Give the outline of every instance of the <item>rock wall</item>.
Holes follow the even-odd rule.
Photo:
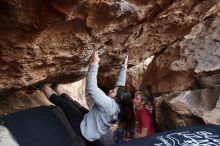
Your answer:
[[[154,96],[160,96],[156,105],[156,116],[161,129],[166,129],[200,123],[219,123],[217,119],[207,118],[211,116],[212,112],[218,112],[218,102],[219,92],[212,88],[218,88],[219,82],[219,66],[220,62],[219,57],[219,9],[218,0],[115,0],[15,0],[0,0],[0,7],[0,92],[3,97],[18,97],[12,95],[18,90],[25,90],[38,83],[69,83],[77,81],[85,77],[86,74],[90,56],[94,50],[102,46],[104,47],[104,52],[101,58],[98,80],[99,85],[109,88],[113,86],[123,56],[128,52],[129,56],[129,68],[130,68],[142,62],[147,58],[154,55],[154,58],[145,73],[142,68],[137,69],[134,67],[134,74],[129,73],[128,78],[132,78],[128,83],[129,88],[134,89],[149,89]],[[199,102],[196,109],[191,109],[192,105],[185,100],[190,98],[192,100],[206,101],[210,98],[211,108],[201,110]],[[175,103],[180,103],[187,112],[186,116],[173,107],[174,98],[179,100]],[[210,90],[214,92],[212,96],[198,94],[194,94],[194,92],[202,93]],[[139,75],[144,74],[144,77],[137,78],[137,70]],[[166,125],[165,120],[170,121],[171,125]],[[190,96],[182,96],[186,91]],[[175,118],[180,122],[174,122]],[[168,114],[172,116],[163,117]],[[140,87],[139,82],[142,83]]]
[[[38,90],[37,91],[29,90],[24,91],[22,90],[23,91],[18,91],[10,94],[6,96],[0,96],[0,116],[5,115],[9,115],[7,114],[13,113],[18,111],[27,109],[43,105],[52,105],[52,104],[43,94],[43,93]]]
[[[153,62],[150,66],[148,71],[145,75],[145,81],[144,79],[143,84],[150,86],[151,90],[154,95],[161,95],[156,105],[157,120],[162,130],[163,129],[167,129],[182,126],[192,125],[194,123],[198,123],[198,117],[203,121],[199,120],[200,123],[215,124],[220,124],[219,113],[219,100],[220,94],[219,90],[220,80],[219,76],[220,70],[220,45],[219,41],[220,35],[220,4],[218,4],[209,11],[199,24],[194,27],[189,34],[185,36],[183,40],[178,43],[175,43],[161,54],[154,58]],[[163,122],[166,119],[172,121],[172,125],[167,125],[167,123]],[[174,91],[181,93],[174,95]],[[152,78],[146,78],[150,74]],[[187,120],[189,117],[191,121]],[[164,93],[170,93],[167,95]]]
[[[13,93],[6,96],[0,96],[0,116],[5,115],[30,108],[31,108],[44,105],[53,105],[53,103],[51,103],[43,93],[43,92],[34,88],[28,88],[30,89],[22,90],[18,91]],[[87,95],[85,91],[86,80],[85,78],[81,80],[73,83],[65,84],[60,84],[58,85],[59,91],[61,91],[67,94],[74,100],[78,102],[86,108],[88,109],[93,105],[93,101]]]
[[[141,1],[137,0],[127,1],[123,0],[119,1],[101,1],[91,0],[87,1],[71,0],[55,0],[47,1],[25,0],[9,1],[3,0],[0,2],[1,10],[0,21],[0,44],[1,48],[0,55],[1,57],[0,62],[1,66],[0,71],[0,92],[5,92],[23,88],[34,84],[38,82],[43,82],[66,83],[76,81],[84,77],[86,73],[89,58],[93,50],[101,46],[105,47],[105,52],[102,58],[100,70],[102,75],[113,73],[112,68],[118,69],[120,60],[125,52],[129,52],[130,56],[129,63],[131,66],[137,64],[156,53],[160,52],[173,42],[183,38],[199,20],[218,0],[191,1],[159,0]]]

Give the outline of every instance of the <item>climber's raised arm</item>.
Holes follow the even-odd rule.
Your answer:
[[[117,86],[125,86],[126,78],[127,66],[128,60],[128,56],[127,54],[125,58],[123,58],[123,62],[120,68],[120,69],[117,80],[116,85]]]

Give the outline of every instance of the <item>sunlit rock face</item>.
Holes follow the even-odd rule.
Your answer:
[[[82,79],[82,80],[72,83],[68,84],[62,84],[58,85],[59,90],[71,97],[71,98],[79,103],[83,106],[88,109],[93,105],[93,102],[87,94],[85,89],[86,87],[86,79]]]
[[[219,41],[220,35],[220,3],[210,10],[200,23],[194,27],[190,33],[184,37],[184,39],[178,44],[174,44],[162,54],[158,55],[150,66],[149,72],[145,74],[145,85],[150,85],[153,94],[158,94],[171,93],[169,94],[160,96],[156,105],[156,117],[161,129],[167,129],[182,126],[192,125],[200,122],[216,124],[220,124],[219,113],[220,113],[219,104],[220,92],[219,88],[220,82],[220,45]],[[173,124],[167,125],[166,120]],[[152,78],[146,78],[149,74]],[[199,117],[202,121],[198,121]]]

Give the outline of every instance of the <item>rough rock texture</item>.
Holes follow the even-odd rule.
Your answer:
[[[28,89],[30,90],[25,90],[16,92],[7,96],[1,97],[0,98],[0,116],[2,115],[6,115],[12,113],[22,110],[39,106],[44,105],[53,105],[53,103],[51,103],[43,93],[42,91],[34,89],[35,90],[32,90]],[[73,83],[67,84],[62,84],[58,85],[59,91],[61,91],[67,94],[74,100],[78,102],[86,108],[89,109],[93,104],[92,100],[86,95],[85,88],[86,79],[82,79],[82,80]]]
[[[11,90],[29,86],[38,82],[54,82],[59,83],[64,82],[66,83],[76,81],[83,77],[87,70],[88,60],[94,49],[103,45],[105,48],[105,52],[102,58],[101,65],[101,69],[102,74],[107,73],[113,68],[117,68],[123,54],[127,51],[131,54],[129,64],[134,65],[155,53],[159,52],[171,43],[181,38],[190,31],[191,27],[199,22],[199,20],[205,13],[209,9],[217,2],[217,0],[191,1],[179,0],[181,1],[163,0],[159,0],[141,1],[137,0],[127,1],[123,0],[119,1],[101,1],[91,0],[87,1],[71,0],[56,0],[48,1],[24,0],[11,1],[1,0],[0,18],[1,22],[0,27],[0,44],[1,48],[0,55],[1,57],[0,62],[1,66],[0,71],[0,92],[5,92]]]
[[[68,84],[62,84],[58,86],[59,89],[70,96],[71,97],[78,102],[83,106],[88,109],[93,105],[93,102],[92,101],[86,93],[85,89],[86,87],[86,79],[82,79],[82,80],[72,83]]]
[[[216,71],[220,69],[220,51],[219,47],[220,45],[218,40],[220,28],[218,27],[220,22],[219,23],[219,18],[218,13],[205,17],[203,21],[199,24],[193,28],[189,35],[186,35],[183,40],[184,41],[174,43],[166,50],[160,55],[154,58],[154,60],[145,76],[151,75],[151,79],[147,78],[144,80],[145,84],[152,85],[152,92],[157,93],[163,93],[187,89],[192,87],[194,82],[194,78],[196,74],[207,72]]]
[[[219,115],[220,108],[219,103],[220,105],[220,86],[214,86],[216,87],[211,87],[204,89],[198,90],[186,91],[179,93],[174,93],[166,95],[160,96],[156,105],[156,116],[157,122],[160,128],[160,129],[164,130],[167,129],[171,129],[175,127],[184,127],[190,125],[196,124],[200,124],[204,122],[207,124],[220,124],[220,119],[218,115]]]
[[[36,107],[42,105],[51,105],[51,104],[45,96],[39,90],[37,91],[22,91],[14,92],[14,93],[7,96],[1,96],[0,99],[0,116],[9,114],[18,111],[30,108]]]
[[[219,1],[177,1],[171,2],[167,1],[163,1],[163,6],[165,4],[169,6],[169,7],[163,10],[161,8],[162,6],[156,5],[151,11],[145,12],[147,13],[151,12],[151,18],[150,16],[145,19],[145,21],[141,22],[134,27],[130,28],[126,30],[133,30],[133,35],[130,35],[126,43],[127,48],[130,54],[132,54],[129,59],[130,63],[136,64],[137,63],[144,60],[152,55],[160,53],[171,46],[179,43],[180,39],[181,41],[185,35],[189,33],[192,27],[200,21],[211,7]],[[113,72],[107,72],[100,77],[99,80],[101,84],[106,86],[107,82],[111,88],[114,83],[116,76],[111,74]],[[178,58],[177,53],[173,53],[173,57],[170,53],[163,62],[169,64],[169,59],[174,57]],[[150,77],[152,80],[152,84],[154,84],[154,78],[151,77],[152,72],[148,73],[150,74],[145,75],[146,78]],[[156,3],[152,2],[148,7],[152,6]],[[163,73],[163,70],[158,70],[159,74]],[[116,33],[116,38],[121,35]],[[106,68],[111,68],[106,63]],[[175,47],[174,51],[179,51]],[[172,78],[172,73],[169,72],[169,73]],[[183,71],[179,74],[185,74]],[[192,76],[191,72],[188,76]],[[185,77],[184,80],[189,77]],[[172,87],[176,88],[176,85]],[[143,84],[146,85],[146,83]]]
[[[212,8],[207,14],[200,24],[196,25],[189,34],[185,36],[183,40],[178,44],[174,44],[162,54],[156,57],[152,64],[150,65],[147,75],[151,74],[151,78],[147,78],[144,80],[145,84],[150,86],[153,94],[158,94],[167,93],[175,91],[182,91],[181,95],[176,95],[173,93],[168,96],[163,95],[159,98],[159,102],[156,103],[157,107],[157,120],[160,124],[161,129],[168,129],[174,127],[191,125],[197,121],[194,116],[199,117],[206,123],[220,124],[219,114],[220,112],[219,105],[220,89],[219,91],[220,80],[219,76],[220,70],[220,45],[219,41],[220,35],[220,4]],[[168,123],[172,123],[171,125],[165,124],[165,119],[169,121]],[[187,90],[191,88],[191,91],[185,91],[182,90]],[[189,117],[191,120],[189,123],[188,119]],[[168,117],[163,115],[169,115]]]
[[[134,92],[138,90],[141,90],[140,85],[143,79],[145,73],[148,67],[148,66],[152,60],[154,56],[152,56],[147,59],[136,65],[128,68],[127,73],[126,84],[126,88],[132,92]],[[109,89],[110,89],[114,87],[118,76],[118,73],[119,69],[115,69],[115,71],[113,73],[109,72],[110,73],[105,73],[105,74],[98,78],[98,82],[101,88],[103,89],[103,86],[106,90]],[[101,73],[97,74],[100,75],[100,74]]]
[[[149,89],[155,95],[159,95],[176,91],[191,90],[208,89],[219,85],[220,64],[219,49],[219,25],[220,21],[218,0],[107,0],[103,1],[89,0],[0,0],[0,7],[0,90],[2,103],[9,102],[8,106],[14,103],[8,100],[13,96],[15,101],[18,97],[14,95],[15,90],[22,90],[37,83],[70,83],[84,78],[87,71],[90,56],[93,50],[103,46],[104,50],[101,59],[98,81],[100,86],[107,87],[114,85],[116,72],[118,71],[122,58],[127,51],[129,54],[129,67],[136,65],[153,55],[156,56],[149,66],[144,76],[141,88],[138,84],[143,77],[135,78],[130,80],[129,87],[134,89],[145,88]],[[191,115],[183,117],[182,113],[174,112],[165,100],[172,101],[172,96],[167,99],[159,99],[157,105],[157,113],[165,112],[170,108],[164,115],[169,114],[171,117],[164,120],[158,118],[158,121],[165,121],[159,125],[164,129],[204,122],[200,119],[202,119],[207,123],[218,123],[218,119],[206,118],[211,116],[211,112],[207,112],[203,110],[198,114],[197,110],[193,110],[192,114],[200,117],[199,119]],[[215,98],[211,98],[211,102],[217,102],[217,92]],[[174,123],[167,127],[164,122]],[[30,102],[22,102],[22,105],[26,104],[31,106]],[[180,119],[179,124],[174,121],[174,119]],[[213,111],[218,112],[217,106]],[[129,79],[133,76],[129,74]],[[24,106],[19,106],[21,110]],[[211,7],[213,9],[208,12]],[[201,117],[201,112],[204,113]],[[202,98],[209,98],[205,96]]]

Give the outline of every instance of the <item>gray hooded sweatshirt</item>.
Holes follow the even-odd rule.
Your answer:
[[[99,65],[97,64],[90,64],[87,76],[87,80],[86,89],[90,96],[94,102],[94,105],[84,117],[80,125],[81,132],[84,137],[88,140],[90,141],[94,141],[101,138],[104,134],[105,135],[112,124],[113,121],[117,120],[119,111],[119,107],[118,105],[113,98],[106,95],[97,85],[97,74]],[[116,86],[125,86],[126,77],[127,65],[123,64],[122,63],[120,70],[118,78],[116,84]]]

